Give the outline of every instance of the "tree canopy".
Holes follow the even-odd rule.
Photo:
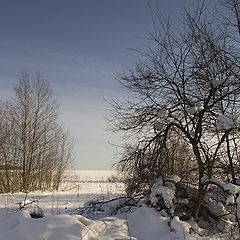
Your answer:
[[[220,176],[228,179],[235,184],[237,183],[237,168],[239,164],[238,149],[240,122],[240,85],[239,12],[239,2],[235,0],[222,1],[223,5],[219,4],[215,15],[210,11],[204,1],[197,9],[185,11],[181,26],[172,26],[170,18],[163,18],[159,12],[153,10],[155,31],[149,34],[146,50],[139,50],[141,57],[138,63],[124,73],[118,75],[119,82],[129,93],[129,98],[123,101],[115,100],[111,102],[113,108],[112,117],[109,121],[112,131],[123,131],[129,141],[118,165],[122,171],[131,172],[133,178],[138,179],[141,185],[147,180],[150,186],[154,183],[150,180],[170,173],[168,163],[177,161],[184,165],[184,161],[191,162],[181,174],[183,178],[188,179],[193,172],[195,177],[193,181],[197,184],[198,193],[195,200],[192,215],[197,220],[202,202],[208,188],[211,178]],[[173,151],[173,141],[177,144],[178,148],[173,160],[170,156]],[[221,17],[221,10],[224,10],[225,16],[231,16],[227,18]],[[179,157],[182,153],[188,156],[185,160]],[[179,170],[174,173],[179,174]]]

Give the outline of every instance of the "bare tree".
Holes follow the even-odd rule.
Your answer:
[[[127,187],[127,192],[129,195],[133,194],[137,194],[145,191],[147,192],[155,182],[157,178],[158,179],[166,175],[177,175],[184,179],[191,180],[196,182],[196,176],[197,164],[193,157],[191,150],[187,144],[178,136],[171,136],[165,146],[157,139],[145,149],[142,149],[135,145],[128,144],[124,147],[124,151],[120,157],[120,161],[115,164],[115,166],[119,172],[123,174],[123,178],[126,183]]]
[[[239,119],[240,113],[240,80],[239,47],[233,45],[233,39],[226,29],[220,28],[216,18],[207,12],[204,4],[192,12],[186,10],[183,25],[177,28],[171,25],[170,20],[162,18],[156,11],[155,32],[149,34],[147,50],[139,51],[144,59],[136,64],[132,69],[128,69],[126,73],[119,74],[118,78],[122,86],[126,88],[131,95],[126,101],[112,100],[113,113],[109,123],[113,131],[124,131],[128,140],[136,142],[135,150],[129,153],[134,153],[134,157],[128,157],[135,160],[151,149],[150,165],[158,160],[163,148],[167,149],[172,135],[179,135],[190,150],[193,159],[197,164],[197,179],[198,193],[195,200],[192,215],[197,220],[203,199],[209,186],[207,179],[211,179],[214,175],[223,151],[226,155],[231,173],[231,181],[236,182],[233,165],[231,142],[233,140],[232,136],[237,136],[240,125]]]
[[[9,177],[10,167],[14,168],[16,175],[20,184],[17,190],[26,191],[39,189],[42,190],[53,187],[57,188],[63,177],[63,173],[68,165],[72,160],[72,144],[68,135],[58,123],[58,105],[47,82],[43,78],[41,74],[37,74],[35,80],[30,80],[27,74],[23,73],[19,82],[15,89],[15,96],[12,101],[4,104],[4,112],[2,109],[2,120],[1,124],[3,124],[1,135],[2,141],[0,145],[0,154],[2,163],[5,169],[6,179],[10,179]],[[9,180],[7,180],[7,184],[6,191],[9,191]],[[59,184],[53,182],[57,178]]]
[[[14,191],[15,188],[19,188],[18,183],[18,181],[15,181],[17,177],[18,173],[14,170],[19,170],[19,164],[17,160],[18,158],[16,147],[13,143],[14,139],[12,135],[12,130],[13,126],[11,121],[10,120],[9,112],[7,106],[7,104],[3,103],[1,103],[0,117],[1,121],[0,126],[0,164],[1,168],[0,172],[1,180],[1,192],[7,192]]]

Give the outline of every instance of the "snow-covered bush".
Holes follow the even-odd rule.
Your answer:
[[[197,196],[197,189],[194,185],[181,182],[179,177],[175,176],[167,176],[157,179],[150,190],[149,193],[145,195],[144,203],[154,208],[159,211],[161,215],[165,217],[168,216],[170,220],[169,223],[174,232],[178,231],[180,235],[188,236],[190,228],[188,222],[192,219],[191,216]],[[212,179],[212,183],[209,188],[203,200],[202,207],[199,214],[199,220],[197,224],[195,221],[195,231],[203,232],[207,234],[220,233],[229,233],[236,230],[239,220],[240,207],[239,206],[240,199],[239,194],[239,186],[231,183],[225,183],[221,180],[217,179]],[[186,229],[185,226],[189,226]]]
[[[19,203],[20,211],[24,211],[28,212],[29,215],[33,218],[43,218],[44,216],[44,212],[42,208],[38,206],[38,204],[33,200],[34,201],[28,200],[26,197],[26,199],[22,201]]]
[[[149,200],[151,205],[155,207],[159,210],[163,209],[167,210],[168,214],[172,216],[174,212],[174,206],[175,194],[176,188],[174,184],[178,182],[179,182],[180,179],[176,176],[173,176],[165,178],[160,178],[155,182],[150,191]]]
[[[122,196],[122,197],[113,198],[108,200],[101,199],[97,199],[89,201],[84,204],[83,208],[80,209],[79,213],[86,216],[90,217],[93,216],[93,218],[96,214],[103,213],[107,215],[115,215],[124,212],[128,212],[132,207],[136,207],[138,204],[140,198],[138,197],[135,198],[133,197]]]

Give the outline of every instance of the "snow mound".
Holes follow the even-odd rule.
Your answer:
[[[179,217],[175,216],[171,222],[171,228],[173,232],[174,237],[177,239],[189,239],[189,235],[190,229],[191,226],[187,223],[179,220]]]
[[[164,186],[163,187],[163,182],[161,178],[153,185],[153,186],[151,189],[151,193],[149,199],[152,205],[155,206],[156,206],[159,200],[158,196],[159,197],[160,196],[162,197],[164,202],[166,206],[166,207],[170,208],[173,206],[173,202],[172,201],[175,195],[175,192],[170,187]]]
[[[224,190],[229,192],[230,194],[235,195],[240,193],[240,186],[230,183],[226,183],[219,179],[215,178],[211,178],[211,182],[212,182],[222,187]]]
[[[204,110],[204,104],[200,102],[198,103],[194,104],[196,105],[190,107],[186,109],[189,114],[192,115],[193,115],[199,112],[200,111]]]
[[[129,223],[130,232],[132,236],[136,237],[139,240],[160,240],[158,239],[165,240],[169,240],[171,239],[170,234],[170,230],[168,224],[169,218],[165,217],[162,217],[155,209],[144,206],[142,206],[134,211],[133,213],[129,214],[127,218]]]
[[[40,240],[44,239],[59,240],[77,240],[81,239],[88,240],[94,240],[103,239],[107,240],[114,239],[124,240],[129,239],[127,226],[125,220],[114,218],[110,218],[100,221],[92,221],[82,216],[76,215],[71,216],[66,214],[51,216],[53,215],[49,215],[42,218],[36,219],[32,219],[28,211],[25,210],[14,213],[3,211],[0,212],[0,232],[1,230],[0,240],[4,240],[8,239],[15,240]]]

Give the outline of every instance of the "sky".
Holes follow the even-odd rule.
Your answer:
[[[80,169],[93,169],[106,170],[110,169],[115,161],[116,148],[111,144],[121,144],[120,136],[107,131],[105,118],[108,114],[109,105],[103,100],[112,97],[122,98],[124,94],[114,76],[135,63],[139,57],[137,53],[129,49],[144,47],[144,38],[153,28],[150,6],[155,9],[157,2],[161,13],[171,15],[175,21],[179,19],[184,8],[192,5],[195,0],[20,0],[1,0],[0,5],[0,100],[11,98],[14,94],[13,89],[18,81],[20,74],[24,71],[33,76],[36,72],[40,71],[50,84],[60,105],[60,121],[70,133],[75,140],[75,161],[72,167]]]

